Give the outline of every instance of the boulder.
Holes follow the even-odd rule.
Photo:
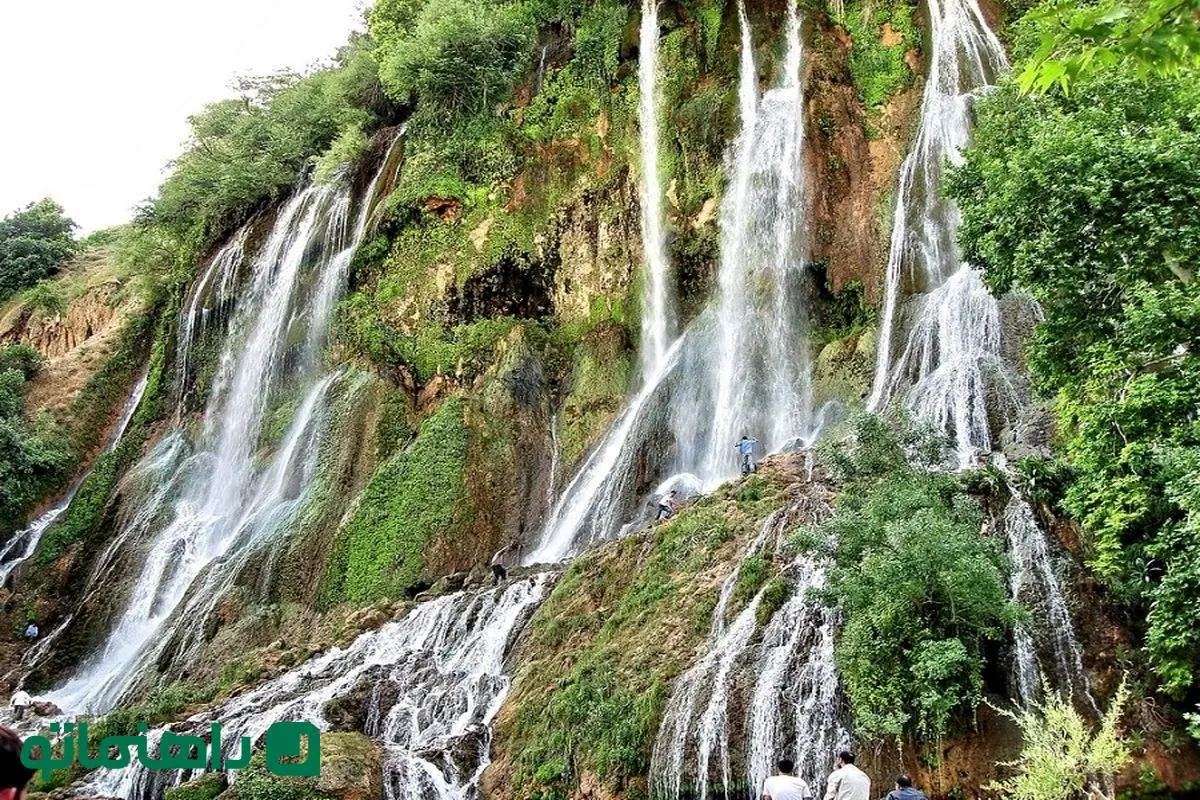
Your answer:
[[[317,792],[345,800],[377,800],[382,797],[382,754],[378,745],[362,733],[336,732],[321,736],[321,768],[315,787]]]

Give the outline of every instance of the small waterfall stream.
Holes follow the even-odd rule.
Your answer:
[[[978,271],[961,260],[956,241],[959,219],[957,207],[943,194],[942,183],[946,164],[958,164],[971,133],[970,107],[976,93],[987,88],[1008,63],[1002,45],[988,26],[976,0],[928,0],[931,53],[916,139],[902,166],[896,200],[873,387],[868,404],[874,410],[896,401],[953,435],[962,464],[969,464],[977,451],[990,452],[992,445],[989,407],[1000,409],[1015,402],[1001,355],[1000,305],[985,287]]]
[[[669,267],[666,250],[663,197],[659,160],[659,128],[658,53],[659,45],[658,0],[642,0],[642,14],[639,43],[639,118],[642,173],[641,192],[642,241],[646,267],[643,301],[641,344],[640,350],[643,376],[653,376],[661,370],[672,340],[674,324],[673,294],[669,290]]]
[[[795,507],[784,507],[768,517],[723,584],[703,653],[688,671],[675,680],[655,742],[650,771],[651,795],[669,800],[695,795],[704,800],[712,793],[757,798],[778,757],[789,756],[797,763],[797,774],[819,793],[829,770],[831,754],[850,743],[834,660],[835,615],[815,593],[825,587],[825,566],[807,555],[797,556],[784,571],[795,580],[791,596],[760,631],[758,617],[765,588],[759,591],[729,624],[725,623],[730,599],[745,560],[769,548],[777,551],[794,521]],[[733,741],[732,731],[742,735]]]
[[[276,721],[306,720],[328,731],[324,705],[353,691],[363,683],[369,685],[366,732],[384,745],[384,794],[387,800],[463,800],[472,796],[489,759],[491,722],[507,695],[510,681],[505,664],[511,648],[553,581],[552,573],[540,573],[499,588],[445,595],[417,606],[406,616],[360,636],[345,649],[335,648],[212,711],[201,713],[174,727],[207,736],[209,722],[220,721],[224,754],[237,755],[243,735],[257,742]],[[165,789],[196,776],[191,771],[150,772],[136,762],[120,771],[99,770],[84,787],[92,795],[140,800],[158,800]]]
[[[246,232],[239,233],[214,257],[182,314],[177,352],[182,365],[188,365],[195,334],[209,322],[210,301],[220,308],[235,302],[195,446],[182,425],[163,437],[127,478],[124,486],[141,499],[93,571],[99,577],[120,563],[137,575],[102,649],[86,660],[71,679],[48,696],[68,711],[102,712],[114,706],[168,643],[186,652],[200,640],[205,617],[247,554],[284,528],[304,502],[316,471],[316,455],[324,433],[329,393],[338,373],[325,373],[320,362],[331,310],[344,285],[353,253],[368,227],[378,175],[350,226],[352,199],[344,178],[299,190],[281,210],[259,253],[252,258],[247,286],[237,286],[236,274],[244,255]],[[272,403],[298,397],[291,423],[265,467],[259,464],[260,435]]]
[[[72,483],[68,490],[59,501],[25,528],[15,533],[0,549],[0,586],[4,585],[15,570],[28,560],[35,553],[43,535],[65,512],[92,470],[89,471]],[[107,440],[106,451],[111,452],[116,448],[132,419],[148,384],[148,372],[144,371],[135,383],[122,408],[120,416]]]

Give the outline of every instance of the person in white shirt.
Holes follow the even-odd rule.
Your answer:
[[[854,764],[854,756],[848,751],[843,751],[837,757],[836,768],[831,774],[828,781],[824,800],[870,800],[870,778]]]
[[[14,719],[18,721],[22,720],[26,710],[32,703],[32,699],[30,695],[22,689],[18,689],[12,696],[10,702],[13,709]]]
[[[812,796],[810,788],[804,780],[794,775],[794,763],[788,759],[781,759],[777,764],[778,774],[767,778],[763,788],[763,800],[809,800]]]

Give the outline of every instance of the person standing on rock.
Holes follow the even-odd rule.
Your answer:
[[[895,780],[895,789],[887,795],[887,800],[927,800],[926,795],[912,786],[912,779],[906,774],[900,774]]]
[[[25,797],[27,784],[36,772],[21,761],[22,741],[15,731],[0,725],[0,800],[21,800]]]
[[[30,695],[22,689],[18,688],[11,697],[10,704],[13,710],[13,714],[14,720],[19,721],[23,719],[26,710],[32,703],[32,699]]]
[[[794,765],[791,760],[786,758],[780,760],[777,764],[778,773],[764,781],[762,800],[808,800],[812,797],[812,793],[807,783],[802,779],[794,775]]]
[[[31,643],[35,641],[39,635],[40,629],[35,620],[30,620],[24,632],[24,635],[27,641]]]
[[[854,755],[848,751],[843,751],[837,756],[836,767],[829,778],[825,795],[825,800],[870,800],[870,778],[854,764]]]
[[[735,446],[738,450],[740,458],[742,474],[747,475],[756,470],[753,458],[754,446],[758,440],[750,438],[744,434]]]

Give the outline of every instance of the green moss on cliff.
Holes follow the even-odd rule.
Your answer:
[[[863,103],[870,109],[878,109],[886,104],[894,94],[912,83],[913,75],[905,59],[906,51],[918,46],[919,40],[913,20],[913,7],[903,0],[892,0],[885,3],[859,3],[847,10],[844,22],[853,42],[850,58],[851,75]]]
[[[425,545],[471,512],[466,508],[463,475],[468,443],[461,397],[451,397],[423,423],[414,442],[384,463],[371,478],[352,516],[342,528],[334,545],[322,594],[327,605],[345,601],[363,603],[385,597],[397,597],[421,575]]]
[[[652,742],[671,680],[686,667],[707,626],[715,588],[725,576],[731,557],[781,499],[781,487],[772,480],[758,476],[700,500],[669,522],[584,555],[571,566],[533,620],[509,707],[515,712],[499,720],[496,748],[512,758],[517,797],[568,797],[582,774],[591,772],[615,787],[643,791]]]

